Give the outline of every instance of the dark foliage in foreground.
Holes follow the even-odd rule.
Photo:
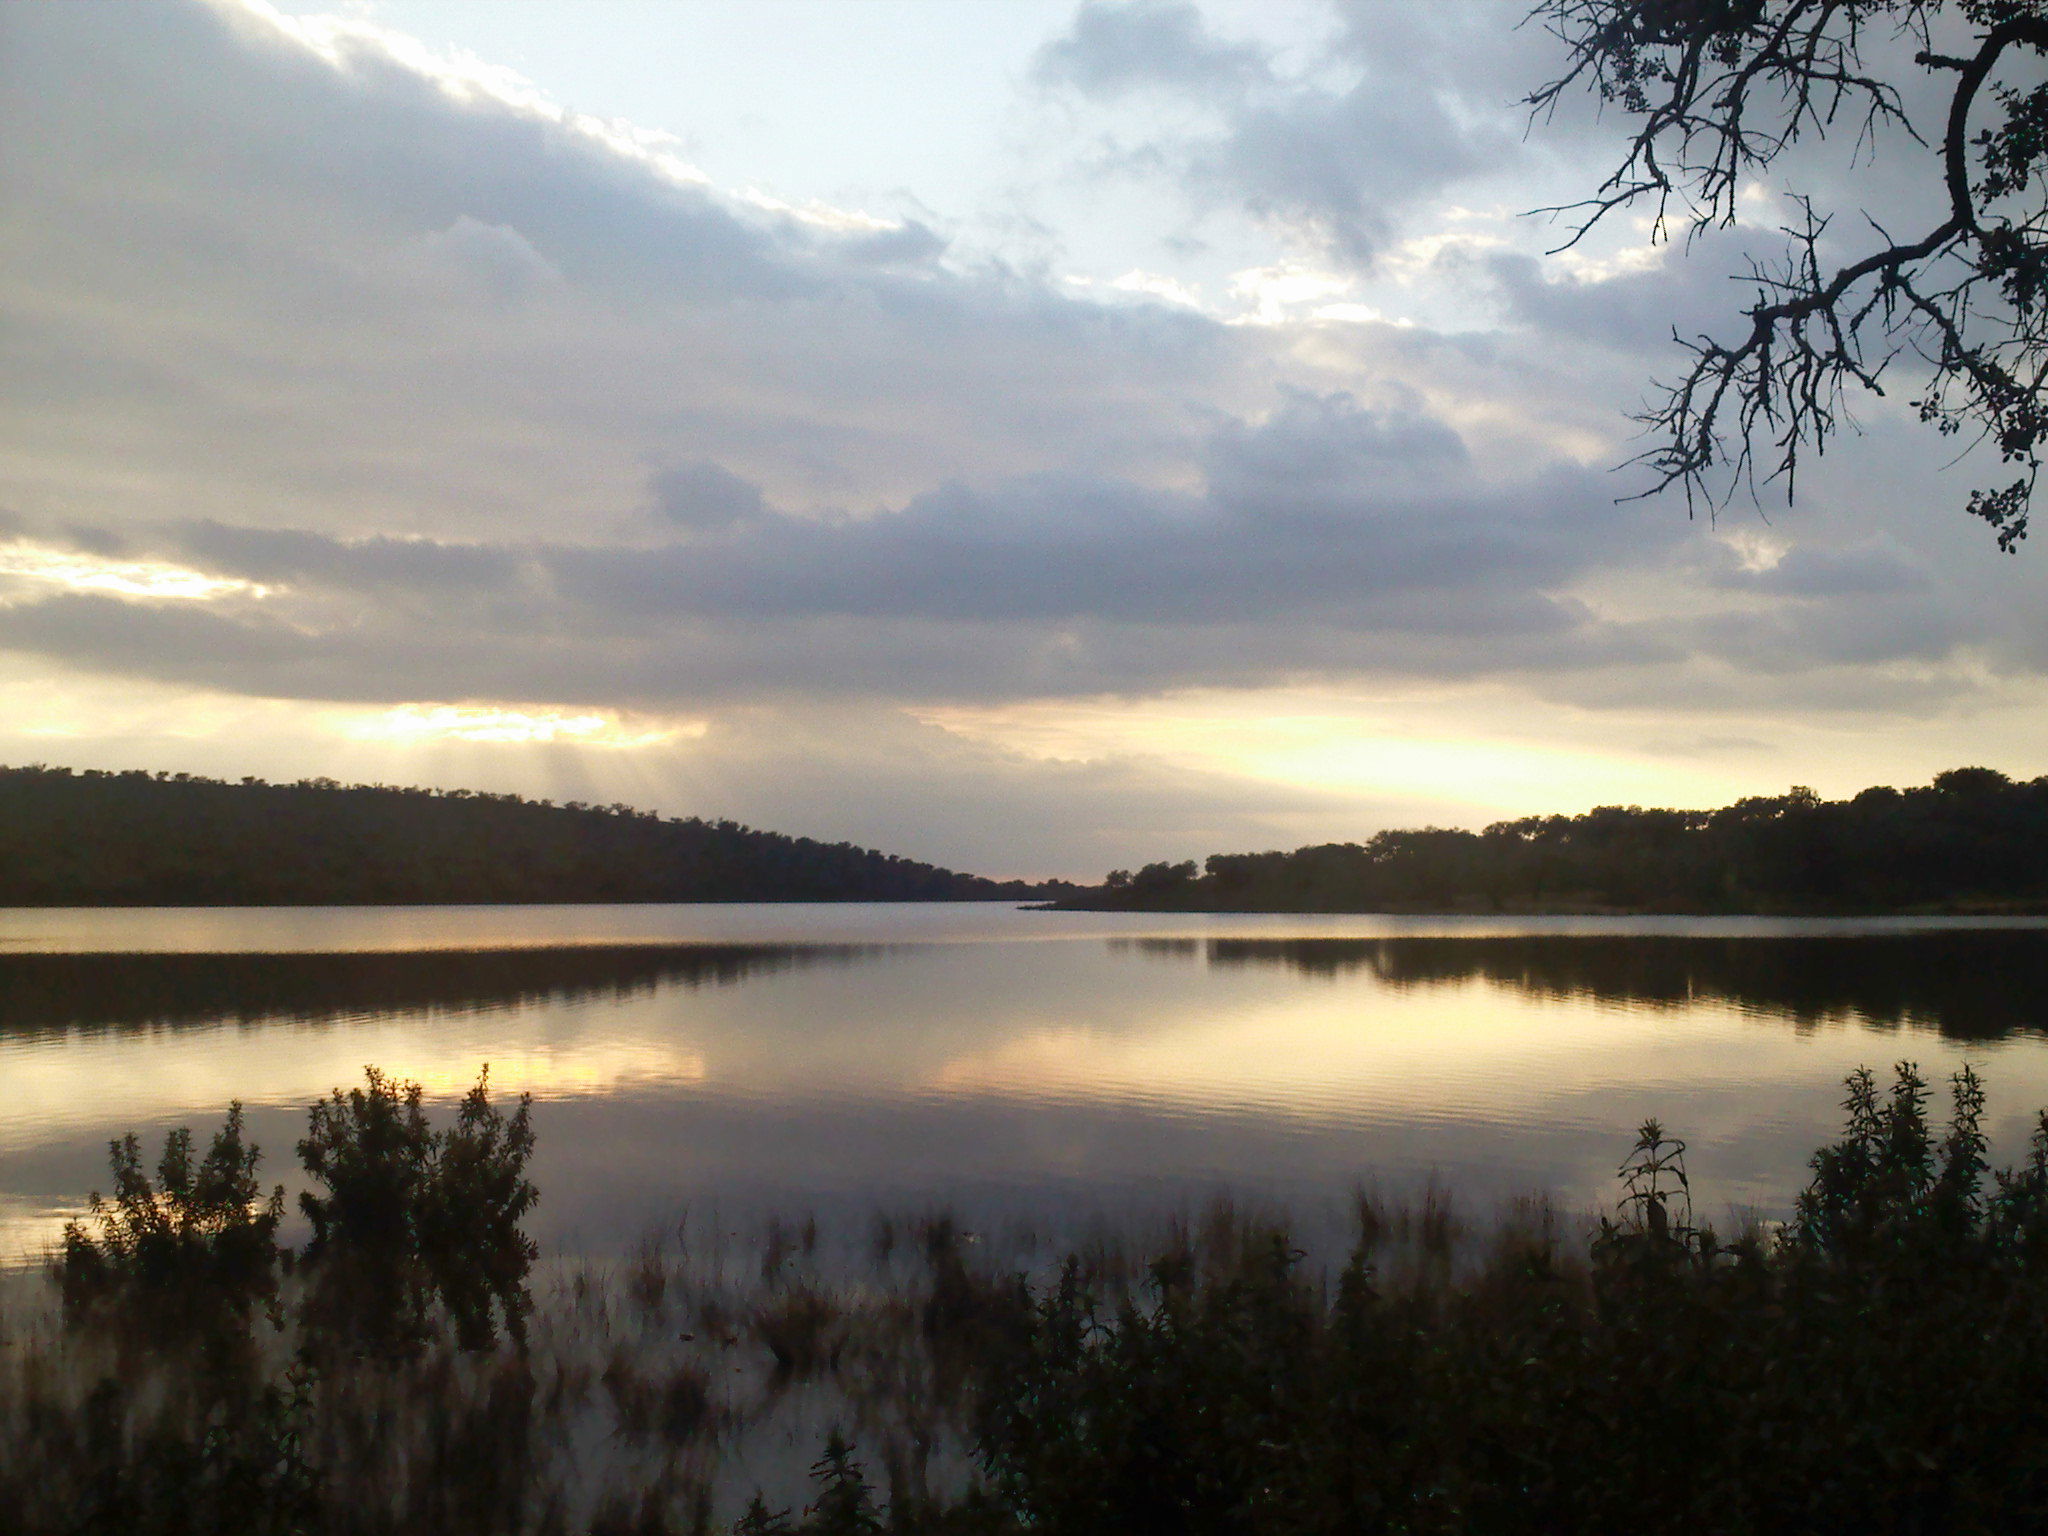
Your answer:
[[[169,1132],[154,1184],[141,1170],[139,1142],[133,1133],[110,1144],[114,1197],[89,1196],[97,1235],[69,1222],[55,1271],[68,1323],[171,1346],[183,1338],[221,1337],[247,1326],[256,1302],[265,1303],[276,1327],[279,1268],[292,1265],[305,1271],[301,1308],[306,1359],[338,1351],[394,1357],[416,1352],[446,1326],[462,1351],[486,1350],[503,1330],[522,1349],[530,1303],[525,1283],[538,1250],[519,1225],[539,1196],[524,1172],[534,1144],[529,1095],[509,1118],[489,1101],[487,1067],[464,1099],[452,1126],[436,1131],[424,1113],[422,1085],[397,1081],[371,1066],[364,1086],[313,1104],[299,1157],[317,1187],[299,1196],[314,1233],[302,1256],[282,1251],[274,1238],[284,1209],[281,1185],[264,1201],[256,1175],[260,1151],[243,1140],[243,1108],[236,1102],[204,1159],[194,1166],[189,1129]]]
[[[1054,888],[986,880],[844,843],[830,844],[696,818],[666,818],[626,806],[530,801],[515,795],[340,784],[326,778],[274,785],[250,778],[234,784],[186,775],[87,771],[32,766],[0,769],[0,905],[209,905],[1017,899],[1059,894]]]
[[[191,1132],[183,1128],[168,1134],[154,1181],[142,1170],[139,1141],[132,1133],[110,1144],[113,1196],[91,1193],[88,1206],[100,1231],[96,1239],[78,1222],[67,1223],[58,1273],[66,1310],[76,1318],[108,1310],[126,1310],[155,1330],[202,1334],[218,1322],[246,1322],[253,1307],[276,1296],[276,1233],[284,1205],[281,1186],[264,1202],[256,1173],[258,1148],[244,1143],[242,1106],[235,1102],[204,1158],[194,1165]]]
[[[430,1335],[437,1302],[463,1349],[483,1349],[493,1341],[499,1320],[515,1343],[523,1347],[529,1299],[524,1284],[538,1250],[519,1225],[538,1195],[523,1173],[533,1145],[529,1098],[507,1119],[489,1103],[486,1073],[465,1097],[454,1126],[437,1132],[427,1123],[420,1084],[401,1084],[371,1067],[365,1085],[311,1106],[309,1134],[298,1146],[302,1162],[326,1192],[301,1194],[300,1202],[314,1229],[305,1257],[314,1274],[307,1302],[313,1339],[340,1339],[361,1348],[399,1353]]]
[[[1815,1157],[1815,1177],[1782,1237],[1723,1245],[1691,1221],[1679,1145],[1648,1124],[1629,1166],[1621,1218],[1604,1223],[1583,1275],[1540,1246],[1505,1255],[1472,1284],[1386,1284],[1363,1244],[1329,1297],[1300,1277],[1282,1234],[1254,1235],[1205,1269],[1186,1254],[1155,1264],[1149,1298],[1104,1306],[1073,1267],[1036,1307],[1019,1355],[992,1378],[981,1452],[1006,1505],[1032,1530],[1075,1533],[1145,1528],[1200,1533],[1403,1531],[1637,1531],[1650,1510],[1661,1528],[1742,1531],[1990,1532],[2040,1528],[2048,1513],[2048,1120],[2022,1168],[1986,1180],[1977,1081],[1959,1077],[1948,1131],[1930,1130],[1921,1081],[1904,1067],[1888,1096],[1864,1072],[1850,1081],[1848,1136]]]
[[[1843,1138],[1814,1155],[1812,1180],[1784,1228],[1724,1241],[1695,1219],[1682,1144],[1647,1123],[1621,1173],[1622,1199],[1581,1253],[1548,1221],[1505,1228],[1482,1263],[1459,1262],[1441,1210],[1400,1231],[1364,1204],[1358,1244],[1334,1282],[1309,1274],[1283,1227],[1227,1214],[1178,1232],[1131,1283],[1101,1250],[1072,1257],[1048,1285],[970,1268],[951,1222],[924,1224],[922,1267],[863,1311],[780,1281],[784,1236],[760,1266],[767,1297],[751,1325],[699,1302],[692,1326],[748,1334],[775,1352],[769,1396],[837,1380],[856,1433],[830,1432],[801,1501],[747,1494],[744,1469],[718,1470],[719,1413],[708,1376],[661,1363],[661,1339],[675,1339],[663,1272],[643,1270],[629,1287],[646,1328],[605,1367],[598,1441],[665,1448],[652,1460],[622,1460],[578,1503],[559,1478],[571,1442],[592,1443],[591,1377],[565,1355],[421,1353],[381,1362],[330,1354],[282,1373],[199,1366],[184,1400],[141,1383],[132,1362],[66,1402],[30,1365],[0,1379],[0,1500],[24,1531],[194,1533],[225,1528],[263,1532],[922,1533],[1529,1533],[1638,1531],[1984,1533],[2048,1528],[2048,1114],[2018,1168],[1988,1169],[1979,1081],[1958,1074],[1946,1127],[1929,1121],[1926,1084],[1904,1065],[1886,1087],[1865,1070],[1849,1079]],[[947,1401],[978,1475],[933,1490],[903,1458],[900,1434]],[[924,1364],[906,1376],[879,1336],[914,1339]]]
[[[1087,909],[1792,912],[1864,912],[1910,910],[2048,910],[2048,776],[2020,783],[1985,767],[1939,773],[1929,786],[1905,790],[1874,786],[1845,801],[1826,801],[1798,786],[1783,796],[1748,798],[1714,811],[1604,807],[1576,816],[1538,816],[1493,824],[1480,832],[1435,828],[1385,831],[1366,842],[1209,857],[1200,871],[1192,861],[1111,872],[1104,884],[1058,904]]]

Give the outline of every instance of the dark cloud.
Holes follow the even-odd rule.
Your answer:
[[[1112,99],[1146,87],[1228,96],[1272,80],[1272,68],[1264,51],[1250,44],[1228,42],[1213,33],[1197,8],[1183,0],[1138,0],[1134,3],[1088,0],[1078,8],[1069,32],[1045,44],[1034,61],[1033,76],[1041,85],[1069,87],[1089,97]]]
[[[1807,610],[1776,608],[1766,612],[1725,612],[1681,626],[1700,649],[1734,666],[1741,674],[1810,673],[1823,668],[1860,668],[1876,674],[1893,662],[1937,663],[1952,659],[1959,644],[1971,637],[1966,617],[1939,601],[1916,595],[1877,604],[1861,603],[1828,604]]]
[[[703,461],[659,472],[651,482],[660,512],[693,531],[688,542],[650,546],[541,542],[508,546],[246,529],[203,520],[173,531],[167,552],[206,569],[275,585],[297,582],[359,595],[389,586],[436,592],[533,583],[586,616],[911,619],[954,623],[1279,624],[1305,619],[1375,628],[1409,607],[1433,624],[1450,612],[1477,635],[1552,612],[1544,594],[1609,560],[1619,531],[1643,520],[1614,504],[1596,477],[1567,464],[1534,465],[1523,477],[1497,484],[1474,472],[1461,438],[1402,389],[1369,406],[1348,393],[1289,390],[1263,419],[1220,422],[1197,454],[1208,484],[1202,493],[1152,490],[1122,480],[1072,473],[943,486],[890,511],[804,516],[770,510],[753,484]],[[1174,681],[1130,677],[1133,688]]]
[[[1586,477],[1564,473],[1545,483],[1428,493],[1410,484],[1258,482],[1229,465],[1236,494],[1225,498],[1172,496],[1078,476],[1032,478],[982,490],[956,485],[915,499],[900,511],[857,518],[760,520],[722,539],[654,550],[560,549],[545,557],[558,590],[592,606],[651,614],[675,612],[758,617],[834,616],[1003,622],[1286,623],[1311,616],[1360,623],[1408,593],[1467,598],[1465,623],[1487,630],[1513,605],[1475,600],[1505,587],[1532,594],[1586,568],[1608,545],[1601,527],[1617,520],[1607,500]]]
[[[250,581],[274,585],[309,584],[367,596],[388,588],[416,589],[439,594],[509,586],[521,566],[518,552],[495,547],[373,535],[348,539],[306,530],[253,528],[200,519],[176,531],[173,545],[185,558]]]
[[[1283,74],[1261,49],[1220,39],[1191,4],[1088,0],[1067,32],[1042,48],[1034,70],[1040,84],[1110,103],[1142,91],[1174,96],[1205,114],[1212,126],[1154,129],[1124,143],[1111,160],[1133,175],[1167,174],[1200,199],[1241,208],[1320,244],[1334,257],[1368,267],[1395,235],[1404,211],[1460,179],[1498,171],[1525,153],[1510,102],[1529,86],[1499,69],[1504,53],[1517,52],[1525,68],[1529,49],[1503,49],[1514,18],[1498,6],[1336,6],[1340,26],[1318,68],[1304,74]]]
[[[133,676],[187,683],[220,681],[231,691],[281,697],[309,691],[315,697],[337,697],[332,685],[303,689],[295,684],[319,678],[321,652],[338,652],[340,646],[309,635],[266,614],[228,614],[189,604],[135,602],[97,594],[65,594],[0,608],[0,644],[75,666]]]
[[[1502,129],[1466,125],[1413,76],[1392,68],[1342,93],[1299,90],[1288,101],[1254,106],[1238,116],[1228,137],[1197,154],[1191,169],[1220,189],[1234,190],[1252,213],[1280,224],[1297,226],[1320,236],[1336,257],[1368,267],[1400,229],[1400,216],[1428,194],[1515,153],[1516,140]]]
[[[650,482],[656,512],[668,521],[694,528],[717,528],[762,515],[765,501],[759,488],[710,461],[698,461],[657,472]]]
[[[1776,550],[1767,562],[1742,558],[1736,549],[1723,543],[1707,547],[1713,552],[1703,562],[1702,578],[1716,587],[1749,591],[1796,599],[1855,599],[1931,593],[1937,586],[1931,574],[1902,548],[1888,539],[1863,539],[1832,547],[1811,543],[1786,545]]]
[[[1071,623],[1055,628],[1015,621],[856,620],[827,616],[777,622],[743,619],[626,622],[621,616],[530,607],[487,624],[424,606],[392,608],[314,629],[272,614],[143,603],[90,594],[0,607],[0,646],[83,670],[230,694],[371,704],[450,699],[541,700],[552,704],[670,711],[732,706],[756,699],[848,698],[982,703],[1149,692],[1164,687],[1256,688],[1325,677],[1452,680],[1522,676],[1671,658],[1662,636],[1603,630],[1576,604],[1511,594],[1475,629],[1418,598],[1387,604],[1376,623],[1303,624],[1283,635],[1269,625]]]
[[[998,700],[1367,674],[1473,677],[1653,654],[1650,637],[1603,625],[1568,589],[1609,561],[1634,513],[1616,507],[1586,472],[1556,464],[1504,485],[1474,475],[1458,437],[1405,397],[1378,407],[1295,391],[1264,421],[1223,423],[1202,453],[1208,489],[1173,493],[1077,475],[944,487],[884,513],[819,517],[771,511],[729,472],[702,464],[658,475],[656,488],[692,519],[686,541],[645,545],[477,544],[244,528],[208,521],[163,528],[151,548],[182,563],[284,590],[216,612],[98,597],[62,597],[0,609],[0,638],[19,649],[126,673],[245,692],[367,699],[530,696],[672,708],[693,699],[795,690],[870,697]]]
[[[1727,335],[1739,324],[1743,290],[1729,279],[1742,254],[1779,248],[1782,242],[1770,237],[1729,238],[1709,235],[1691,250],[1667,250],[1663,261],[1646,268],[1589,276],[1558,271],[1526,255],[1496,254],[1472,262],[1475,279],[1490,280],[1505,304],[1507,320],[1543,333],[1624,353],[1647,369],[1663,361],[1665,373],[1682,368],[1686,355],[1673,345],[1674,336],[1688,340],[1711,334]]]
[[[1259,423],[1230,422],[1211,444],[1205,460],[1212,494],[1239,505],[1282,505],[1306,512],[1318,509],[1333,513],[1388,484],[1424,480],[1441,485],[1443,476],[1459,477],[1470,459],[1461,435],[1427,411],[1414,391],[1396,387],[1382,404],[1366,405],[1344,390],[1321,395],[1298,389],[1283,390],[1280,407]]]

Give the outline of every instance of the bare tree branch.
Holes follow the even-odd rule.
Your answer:
[[[1526,99],[1536,114],[1549,114],[1568,93],[1585,89],[1637,119],[1624,160],[1588,199],[1541,211],[1573,221],[1572,247],[1615,210],[1649,201],[1654,238],[1669,238],[1675,214],[1689,235],[1735,224],[1739,195],[1797,143],[1853,127],[1859,144],[1875,149],[1880,129],[1893,125],[1925,144],[1906,117],[1898,87],[1866,66],[1866,33],[1874,22],[1919,43],[1916,65],[1954,78],[1937,154],[1947,216],[1916,239],[1895,240],[1868,218],[1885,245],[1855,260],[1838,260],[1828,237],[1833,218],[1804,199],[1781,266],[1753,268],[1747,333],[1731,342],[1673,336],[1693,356],[1689,370],[1638,417],[1653,445],[1636,459],[1656,473],[1649,495],[1680,486],[1691,510],[1776,479],[1792,497],[1803,456],[1821,453],[1842,423],[1844,394],[1853,388],[1880,394],[1886,368],[1903,353],[1918,361],[1929,377],[1915,410],[1941,433],[1989,442],[2020,475],[2013,484],[1971,492],[1967,510],[1991,524],[2003,551],[2024,539],[2048,421],[2048,84],[2025,91],[1996,83],[2001,70],[2038,69],[2048,50],[2048,0],[1543,0],[1532,13],[1568,46],[1565,73]],[[1969,54],[1934,52],[1935,22],[1947,11],[1972,31]],[[1970,124],[1988,94],[2003,115],[1973,136]]]

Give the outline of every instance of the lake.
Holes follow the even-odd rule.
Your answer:
[[[164,1128],[215,1126],[231,1098],[244,1100],[269,1178],[290,1183],[307,1103],[376,1064],[451,1104],[489,1062],[493,1090],[536,1096],[536,1236],[554,1250],[613,1251],[688,1211],[840,1217],[951,1206],[975,1220],[1063,1224],[1194,1203],[1225,1190],[1337,1220],[1358,1185],[1409,1195],[1438,1180],[1476,1211],[1519,1193],[1547,1192],[1575,1209],[1605,1204],[1636,1125],[1652,1115],[1685,1140],[1702,1213],[1785,1210],[1815,1146],[1836,1132],[1844,1073],[1912,1059],[1936,1085],[1967,1061],[1987,1079],[1995,1157],[2016,1159],[2048,1094],[2048,921],[1483,918],[1046,913],[985,904],[0,911],[0,1263],[31,1259],[106,1179],[106,1141],[134,1129],[152,1162]]]

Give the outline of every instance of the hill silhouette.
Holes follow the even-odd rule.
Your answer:
[[[83,770],[36,765],[0,768],[0,905],[338,905],[494,903],[887,901],[1045,899],[1074,887],[994,881],[852,845],[759,831],[728,820],[665,817],[623,805],[556,804],[505,794],[338,783],[326,778],[276,785],[249,777],[234,783],[183,774]]]

